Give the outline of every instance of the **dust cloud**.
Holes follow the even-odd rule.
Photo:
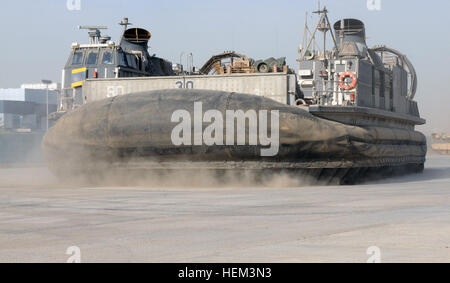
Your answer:
[[[68,156],[84,156],[83,161],[61,158],[56,163],[46,162],[40,146],[29,150],[29,159],[18,162],[0,163],[0,188],[43,187],[48,188],[71,187],[120,187],[163,188],[243,188],[247,187],[258,188],[268,187],[273,188],[294,188],[312,185],[315,181],[307,175],[303,176],[299,173],[268,170],[243,170],[239,169],[225,170],[214,170],[206,168],[190,168],[173,170],[149,168],[144,167],[147,162],[140,163],[130,159],[128,162],[100,163],[92,158],[88,158],[81,152]]]
[[[74,173],[74,176],[55,176],[47,167],[41,166],[39,167],[20,167],[0,168],[0,187],[72,187],[132,187],[165,188],[244,188],[248,187],[293,188],[313,185],[313,180],[305,176],[294,175],[292,173],[280,172],[269,174],[258,172],[244,172],[228,171],[222,172],[211,170],[205,170],[194,172],[179,170],[161,171],[141,170],[137,170],[126,168],[116,169],[112,169],[108,172],[102,172],[98,171],[91,174]]]
[[[6,134],[2,137],[5,142],[3,144],[3,148],[0,152],[0,188],[8,187],[9,188],[14,188],[36,186],[45,186],[56,185],[58,180],[47,168],[44,159],[40,143],[41,137],[37,136],[33,139],[30,138],[29,134],[23,134],[24,136],[16,134],[11,134],[10,140],[5,140]]]
[[[54,163],[45,161],[40,145],[34,147],[29,154],[29,160],[22,160],[16,163],[0,164],[0,187],[18,188],[23,187],[41,187],[52,188],[69,187],[73,188],[82,187],[132,187],[165,189],[172,188],[194,189],[207,188],[217,189],[224,188],[296,188],[309,186],[328,185],[326,181],[318,182],[316,178],[299,171],[275,170],[253,170],[231,169],[214,170],[206,168],[194,168],[195,163],[184,163],[183,169],[164,169],[145,166],[151,163],[157,166],[157,162],[132,158],[127,161],[123,161],[107,163],[99,163],[97,158],[92,158],[92,152],[87,153],[80,150],[63,156],[57,155],[58,161]],[[438,168],[431,168],[423,174],[413,174],[398,180],[406,181],[411,180],[439,178],[435,175],[448,176],[449,172]],[[82,160],[70,160],[69,156],[82,156]],[[389,176],[380,176],[374,179],[384,179]],[[386,182],[395,182],[395,180],[386,180]]]
[[[120,167],[104,165],[100,167],[97,162],[97,170],[90,170],[81,172],[74,169],[64,174],[53,172],[43,164],[37,166],[33,163],[28,166],[21,165],[0,166],[0,188],[20,188],[24,187],[47,188],[75,188],[98,187],[121,187],[157,189],[223,189],[258,188],[298,188],[310,186],[320,186],[329,185],[324,181],[319,183],[316,178],[297,171],[247,170],[211,170],[205,169],[161,170],[138,168],[124,164]],[[428,166],[423,173],[400,176],[390,176],[380,175],[376,178],[366,180],[365,184],[389,184],[428,181],[450,178],[450,167],[441,165],[448,165],[449,157],[445,156],[429,156],[434,166]]]
[[[115,170],[113,174],[109,174],[95,175],[96,178],[88,181],[102,185],[136,186],[143,187],[172,187],[195,188],[232,188],[255,187],[286,188],[290,188],[312,185],[313,181],[304,176],[295,175],[291,173],[283,172],[277,172],[271,173],[249,170],[245,171],[231,170],[198,170],[194,172],[190,170],[170,170],[158,171],[136,170],[125,168],[119,170]]]

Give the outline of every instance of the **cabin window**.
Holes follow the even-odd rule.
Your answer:
[[[73,54],[72,61],[72,65],[81,65],[83,61],[84,53],[82,52],[76,52]]]
[[[114,62],[113,57],[113,53],[108,51],[103,53],[102,64],[113,64]]]
[[[98,54],[97,52],[91,52],[88,56],[87,60],[86,65],[95,65],[97,64]]]

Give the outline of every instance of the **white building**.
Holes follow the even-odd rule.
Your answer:
[[[32,131],[42,131],[46,129],[47,123],[47,92],[46,85],[38,84],[25,84],[20,88],[0,89],[0,128],[7,130],[29,129]],[[48,98],[48,112],[51,113],[57,111],[58,101],[58,84],[49,85]]]

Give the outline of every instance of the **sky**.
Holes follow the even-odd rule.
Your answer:
[[[317,9],[317,0],[125,0],[80,0],[80,10],[68,9],[66,0],[4,0],[0,9],[1,24],[0,29],[0,88],[15,88],[23,83],[39,82],[42,78],[61,82],[61,71],[69,55],[71,42],[88,43],[87,31],[76,29],[80,25],[106,25],[110,29],[103,33],[110,35],[117,43],[122,29],[118,24],[123,17],[128,17],[135,26],[146,28],[152,33],[150,53],[174,62],[179,62],[180,52],[193,53],[195,65],[199,67],[212,55],[228,50],[232,50],[256,59],[264,59],[270,57],[287,57],[287,62],[292,68],[297,69],[298,47],[302,40],[305,13]],[[449,71],[450,61],[450,0],[370,0],[381,2],[380,10],[368,9],[367,0],[322,0],[321,4],[327,7],[332,24],[342,18],[358,18],[365,22],[368,46],[385,44],[406,54],[414,65],[418,74],[418,91],[416,96],[422,116],[428,121],[426,126],[418,128],[426,133],[446,131],[450,133],[450,75]],[[318,20],[309,18],[310,25]]]

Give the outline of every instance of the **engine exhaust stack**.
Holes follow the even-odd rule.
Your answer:
[[[340,39],[340,45],[344,42],[358,42],[366,45],[365,34],[365,26],[363,22],[359,20],[355,19],[344,19],[339,21],[334,24],[334,28]]]

